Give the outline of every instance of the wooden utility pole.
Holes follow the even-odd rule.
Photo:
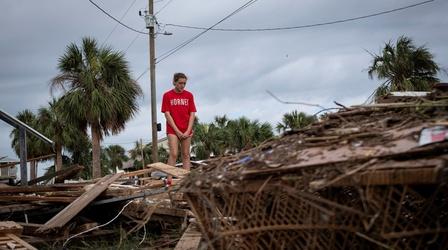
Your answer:
[[[156,95],[155,62],[155,27],[154,7],[153,0],[148,0],[148,7],[149,15],[145,18],[150,18],[146,22],[147,27],[149,30],[149,61],[150,67],[151,103],[151,116],[152,138],[152,158],[153,162],[158,162],[158,151],[157,144],[158,140],[157,135],[157,110]]]

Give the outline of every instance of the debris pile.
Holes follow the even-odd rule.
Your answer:
[[[324,116],[321,121],[301,130],[292,132],[278,139],[268,141],[258,147],[233,156],[217,159],[191,173],[182,184],[182,189],[197,219],[204,238],[212,249],[384,249],[446,249],[448,242],[448,190],[447,186],[448,134],[448,97],[445,92],[436,92],[427,97],[415,97],[405,102],[383,103],[351,107]]]
[[[162,163],[149,164],[145,169],[127,173],[119,173],[107,176],[94,181],[40,185],[18,186],[0,186],[0,247],[8,249],[35,249],[31,245],[41,248],[67,248],[79,238],[89,238],[109,235],[120,239],[137,232],[152,232],[174,229],[178,235],[182,224],[186,227],[189,218],[192,214],[188,209],[188,204],[177,190],[176,184],[186,175],[188,171],[166,165]],[[179,178],[174,180],[174,185],[168,189],[162,180],[143,177],[155,169],[170,174]],[[169,246],[174,247],[181,235],[165,238],[160,237],[160,242],[155,242],[155,245]],[[66,177],[68,173],[79,171],[83,167],[75,166],[51,176],[60,178]],[[30,181],[31,184],[41,183],[49,178],[44,176],[35,181]]]

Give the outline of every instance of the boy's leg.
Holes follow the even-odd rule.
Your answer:
[[[181,150],[182,158],[183,168],[187,170],[190,170],[191,163],[190,162],[190,153],[191,137],[189,137],[181,141]]]
[[[173,166],[175,166],[178,154],[179,142],[179,140],[177,136],[172,134],[169,134],[167,135],[168,139],[169,151],[169,155],[167,164]],[[172,183],[172,176],[170,175],[167,176],[167,181],[170,183]]]

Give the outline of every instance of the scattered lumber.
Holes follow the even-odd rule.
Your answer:
[[[75,216],[84,208],[104,191],[106,190],[108,186],[116,180],[121,177],[122,173],[116,173],[118,174],[106,176],[99,180],[90,190],[86,192],[74,201],[49,221],[40,229],[38,231],[42,232],[50,229],[64,226],[71,219]]]

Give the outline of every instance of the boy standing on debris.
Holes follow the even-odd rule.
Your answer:
[[[190,150],[191,140],[193,133],[193,125],[195,117],[196,108],[195,106],[193,94],[185,90],[187,80],[187,76],[183,73],[175,73],[173,77],[173,82],[174,88],[164,93],[162,103],[162,111],[165,115],[166,121],[166,126],[169,148],[169,152],[168,165],[175,166],[178,153],[179,144],[180,142],[183,167],[188,170],[190,169]],[[172,177],[168,175],[167,184],[171,186]]]

